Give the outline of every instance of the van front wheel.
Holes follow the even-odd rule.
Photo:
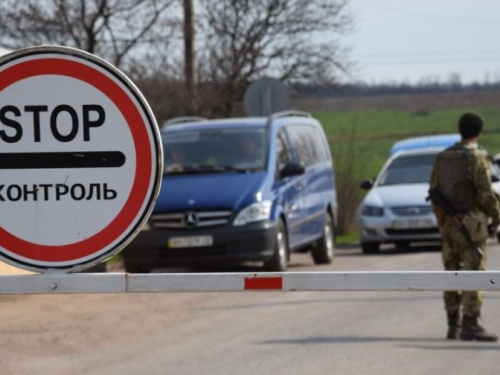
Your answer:
[[[266,271],[275,272],[282,272],[286,270],[288,265],[288,258],[289,254],[287,237],[285,225],[280,219],[277,230],[274,248],[274,253],[272,258],[264,263],[264,267]]]
[[[128,273],[148,273],[150,272],[150,268],[148,266],[140,265],[135,264],[137,263],[130,262],[125,259],[124,264],[125,271]]]
[[[335,244],[334,243],[334,236],[333,221],[330,214],[326,213],[325,222],[323,228],[323,235],[318,241],[312,249],[312,257],[315,264],[327,264],[331,263],[334,257]]]

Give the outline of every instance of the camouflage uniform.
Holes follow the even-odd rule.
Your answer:
[[[486,154],[474,144],[460,142],[443,152],[453,151],[466,152],[466,178],[473,190],[468,192],[470,203],[470,212],[482,212],[492,219],[492,224],[497,225],[500,221],[500,204],[492,188]],[[442,259],[445,270],[485,270],[486,264],[486,239],[479,244],[483,251],[483,256],[473,249],[470,243],[457,228],[449,217],[445,216],[441,226],[442,242]],[[479,316],[485,292],[477,291],[444,291],[445,310],[450,313],[459,311],[462,305],[463,315],[474,316]],[[437,159],[431,175],[430,188],[439,187],[440,172]]]

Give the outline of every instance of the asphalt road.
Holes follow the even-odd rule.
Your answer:
[[[284,374],[406,374],[498,374],[500,370],[500,344],[452,341],[445,340],[446,325],[441,292],[265,292],[104,295],[56,295],[0,296],[0,375],[44,374],[59,375],[105,375],[224,374]],[[440,252],[436,247],[423,247],[402,252],[388,247],[377,255],[363,255],[358,247],[338,249],[334,265],[315,267],[307,254],[292,256],[291,271],[322,270],[346,271],[441,270]],[[488,291],[483,311],[484,325],[500,333],[500,293]],[[500,246],[491,243],[488,270],[500,270]],[[248,265],[227,271],[260,271],[256,266]]]

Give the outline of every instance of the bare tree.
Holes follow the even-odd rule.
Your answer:
[[[143,45],[155,43],[165,43],[171,35],[176,22],[172,17],[175,12],[171,11],[178,3],[174,0],[22,0],[2,0],[0,4],[0,46],[9,49],[16,49],[33,45],[50,44],[62,45],[75,47],[103,57],[115,65],[120,66],[133,49]]]
[[[353,22],[347,11],[348,0],[199,0],[202,6],[200,11],[204,16],[202,23],[203,41],[199,45],[198,55],[201,59],[200,77],[214,85],[225,104],[223,110],[225,115],[232,115],[241,99],[245,88],[252,80],[268,75],[290,82],[333,83],[340,72],[347,72],[349,64],[345,52],[338,43],[338,37],[350,28]]]

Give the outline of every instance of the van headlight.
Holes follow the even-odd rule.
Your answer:
[[[233,223],[234,226],[239,226],[244,225],[248,223],[257,221],[266,220],[270,218],[272,202],[270,201],[260,201],[262,202],[257,202],[250,205],[241,210],[237,215]]]
[[[362,210],[362,215],[365,216],[382,216],[384,215],[384,211],[383,207],[365,205]]]

